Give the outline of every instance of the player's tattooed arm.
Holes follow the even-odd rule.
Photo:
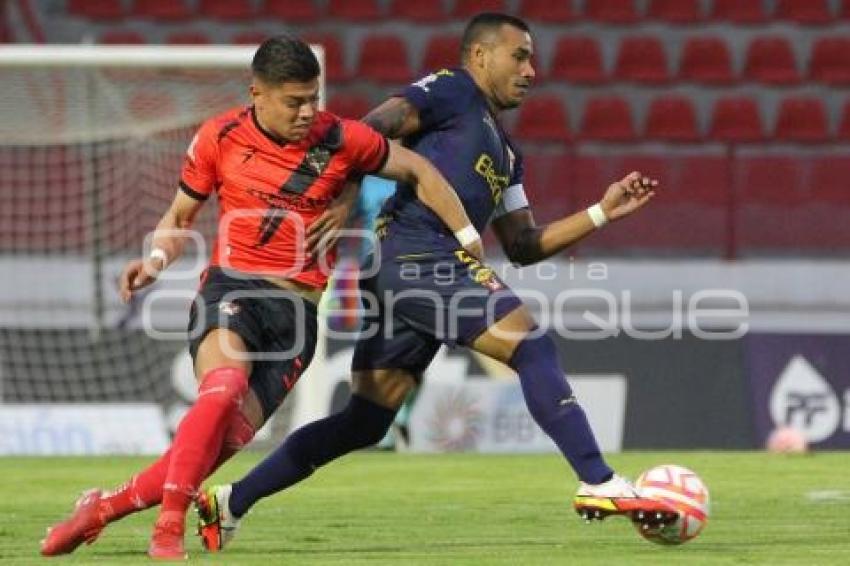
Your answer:
[[[418,110],[409,101],[402,97],[392,97],[387,100],[367,114],[363,119],[364,122],[383,135],[392,139],[398,139],[409,135],[419,130],[420,124]]]

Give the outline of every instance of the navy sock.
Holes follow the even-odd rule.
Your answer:
[[[354,450],[372,445],[380,441],[392,424],[396,411],[383,407],[354,394],[343,411],[304,426],[290,434],[282,444],[244,477],[233,484],[229,504],[230,511],[237,517],[241,517],[258,500],[294,485],[312,474],[315,469]]]
[[[549,337],[544,335],[537,338],[526,338],[516,348],[509,365],[518,373],[526,403],[531,415],[544,432],[553,440],[582,481],[593,484],[603,483],[614,475],[603,459],[585,413],[575,398],[560,366],[555,345]]]

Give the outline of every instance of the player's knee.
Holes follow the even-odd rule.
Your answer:
[[[552,339],[547,335],[543,335],[535,337],[528,336],[519,343],[512,354],[508,364],[511,368],[520,373],[527,367],[545,363],[548,365],[560,366],[556,347]]]
[[[242,368],[228,367],[220,367],[209,371],[203,376],[199,390],[199,399],[204,398],[215,403],[241,405],[248,390],[248,375]]]

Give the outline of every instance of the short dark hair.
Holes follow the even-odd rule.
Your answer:
[[[461,51],[461,56],[464,61],[468,57],[472,44],[481,40],[482,36],[488,33],[498,31],[502,25],[509,25],[526,32],[530,31],[529,27],[522,19],[508,14],[491,12],[484,12],[476,15],[469,21],[464,30],[462,38]]]
[[[272,37],[264,41],[257,50],[253,58],[251,66],[253,75],[265,83],[276,85],[286,82],[306,82],[314,79],[319,76],[321,70],[317,58],[308,44],[293,36],[284,34]]]

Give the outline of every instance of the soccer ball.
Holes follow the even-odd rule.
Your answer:
[[[696,473],[686,468],[675,465],[661,465],[646,471],[636,480],[635,485],[645,496],[666,502],[679,512],[679,520],[661,527],[649,527],[636,523],[635,525],[641,535],[648,540],[657,544],[672,545],[682,544],[694,538],[701,532],[708,520],[710,505],[708,489]]]
[[[808,443],[804,435],[798,430],[787,426],[783,426],[774,430],[767,439],[766,446],[769,451],[773,453],[805,453],[808,449]]]

